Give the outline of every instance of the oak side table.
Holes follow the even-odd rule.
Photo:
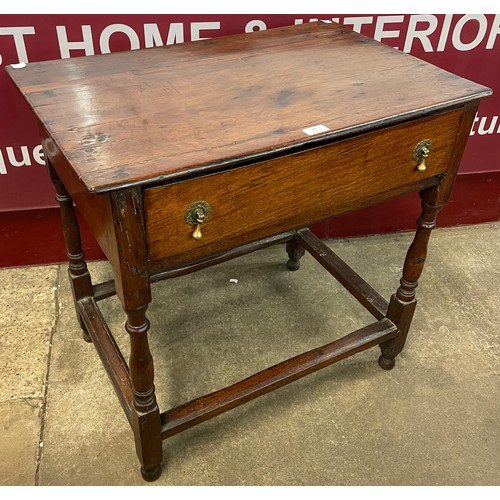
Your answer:
[[[161,474],[162,440],[348,356],[377,345],[381,348],[379,365],[390,370],[404,345],[416,304],[415,289],[425,261],[429,237],[438,212],[449,197],[480,99],[492,91],[333,23],[319,22],[172,46],[12,66],[6,69],[35,114],[49,171],[60,203],[76,312],[86,339],[94,344],[132,428],[144,480],[153,481]],[[298,270],[300,257],[307,251],[374,316],[375,322],[340,339],[277,364],[235,384],[160,413],[153,383],[153,357],[148,344],[149,321],[146,316],[152,283],[204,268],[278,242],[286,243],[289,270]],[[387,200],[417,190],[423,203],[414,239],[407,254],[399,287],[388,303],[308,229],[309,225],[352,210]],[[112,265],[114,280],[93,285],[84,258],[74,203]],[[116,293],[127,316],[125,328],[130,337],[130,359],[125,361],[99,309],[98,302]]]

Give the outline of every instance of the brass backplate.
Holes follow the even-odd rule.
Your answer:
[[[429,139],[425,139],[421,141],[416,145],[416,146],[413,153],[413,159],[417,162],[422,162],[429,154],[430,150],[432,147],[432,141]]]
[[[211,208],[207,201],[200,200],[190,204],[185,213],[185,219],[187,223],[193,226],[205,222],[209,216],[211,212]]]

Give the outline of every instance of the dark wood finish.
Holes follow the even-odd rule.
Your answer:
[[[110,297],[116,295],[116,291],[114,279],[108,281],[96,284],[93,288],[94,298],[96,302]]]
[[[115,281],[118,295],[125,309],[135,309],[150,303],[151,299],[148,265],[146,253],[146,237],[144,229],[144,217],[142,205],[142,198],[140,190],[135,188],[111,193],[112,217],[117,247],[117,266],[115,263]]]
[[[113,267],[118,266],[119,259],[117,251],[112,221],[111,207],[109,196],[99,196],[89,193],[59,147],[51,137],[43,123],[38,123],[45,158],[62,182],[65,188],[75,204],[78,211],[87,224],[96,240]]]
[[[379,366],[387,371],[395,367],[395,358],[403,350],[416,306],[416,288],[426,260],[428,243],[432,229],[436,227],[436,216],[449,198],[456,176],[461,156],[460,152],[464,148],[472,126],[475,114],[475,106],[467,105],[462,116],[454,146],[454,154],[452,158],[446,175],[440,184],[431,188],[421,190],[419,194],[422,201],[422,212],[417,221],[417,230],[413,241],[406,256],[403,269],[403,275],[400,281],[400,286],[397,291],[391,298],[387,312],[387,316],[398,325],[398,335],[395,339],[380,345],[382,353],[379,359]]]
[[[266,157],[276,152],[315,142],[319,137],[308,138],[301,130],[322,123],[331,130],[321,136],[329,140],[350,135],[434,113],[488,94],[490,90],[335,24],[310,23],[302,25],[151,49],[30,64],[23,71],[7,68],[29,103],[57,139],[73,168],[89,191],[103,191],[139,183],[157,182],[169,177],[210,170],[221,165],[236,164],[246,158]]]
[[[388,305],[386,301],[366,282],[308,229],[302,229],[297,232],[297,240],[332,276],[336,279],[376,318],[380,320],[386,316]]]
[[[226,388],[201,397],[162,414],[162,436],[165,438],[191,427],[251,400],[352,355],[379,344],[389,338],[393,338],[397,331],[397,327],[388,319],[384,319],[351,333],[340,339],[297,356],[289,359],[255,374],[248,378]]]
[[[104,319],[100,310],[92,297],[87,297],[77,302],[77,304],[82,320],[90,333],[94,345],[99,355],[118,397],[129,422],[132,423],[133,405],[133,400],[131,382],[127,364],[111,332]]]
[[[130,337],[130,349],[129,370],[132,389],[134,411],[132,415],[132,426],[134,430],[137,454],[141,463],[141,474],[146,481],[152,481],[158,478],[161,473],[162,449],[160,430],[160,415],[155,395],[154,378],[154,366],[148,340],[149,321],[146,317],[146,311],[151,299],[151,293],[146,252],[146,240],[141,192],[137,187],[111,193],[113,220],[119,258],[120,272],[115,274],[116,292],[121,301],[127,317],[125,328]]]
[[[188,263],[184,266],[174,266],[174,267],[151,275],[151,282],[156,282],[165,279],[177,277],[206,268],[255,251],[278,243],[286,242],[295,237],[295,231],[274,236],[255,242],[240,246],[222,253],[199,259]]]
[[[448,199],[479,101],[491,91],[335,24],[314,23],[167,47],[31,64],[22,69],[6,69],[34,112],[61,208],[75,303],[80,323],[88,331],[130,422],[144,479],[155,480],[161,472],[163,439],[364,349],[381,345],[380,367],[390,369],[403,348],[416,305],[415,290],[424,265],[429,237],[439,210]],[[153,282],[192,272],[278,242],[286,243],[289,269],[296,270],[306,250],[379,321],[346,336],[266,369],[228,387],[160,413],[155,396],[153,356],[148,343],[149,322],[146,316]],[[388,303],[306,227],[335,215],[419,190],[423,205],[414,241],[407,253],[400,286]],[[93,286],[84,260],[73,200],[112,266],[114,280]],[[128,367],[96,303],[116,293],[124,308],[131,352]],[[193,238],[194,227],[184,219],[188,206],[201,200],[211,204],[209,218],[195,220],[202,224],[202,239]],[[426,138],[433,142],[424,170],[413,157],[415,145]]]
[[[78,307],[78,301],[82,299],[93,295],[93,291],[91,279],[84,257],[85,257],[82,246],[79,226],[73,205],[73,201],[54,168],[48,159],[47,163],[50,176],[56,192],[56,200],[60,206],[64,239],[67,251],[68,267],[68,273],[70,281],[72,293],[78,320],[82,329],[84,341],[91,342],[91,338],[84,322],[81,317]]]
[[[141,471],[143,478],[147,481],[153,481],[161,475],[162,449],[162,441],[160,431],[160,415],[155,395],[153,359],[149,347],[147,333],[149,329],[149,322],[145,316],[147,305],[133,310],[126,310],[127,316],[125,327],[130,336],[131,353],[129,363],[130,376],[132,384],[134,410],[132,424],[134,431],[137,454],[141,463]]]
[[[454,185],[464,149],[470,134],[476,114],[478,103],[474,101],[464,105],[464,111],[462,115],[453,149],[453,155],[447,169],[446,175],[440,184],[438,191],[438,196],[435,203],[443,205],[449,200]]]
[[[154,274],[150,274],[150,282],[153,283],[171,278],[179,277],[235,258],[275,244],[289,241],[295,237],[295,231],[286,233],[268,238],[258,242],[253,242],[220,254],[209,257],[202,260],[192,262],[180,267],[176,267]],[[94,297],[96,301],[102,300],[116,294],[114,279],[94,285]]]
[[[380,366],[385,369],[392,369],[395,364],[395,358],[403,349],[414,312],[416,305],[415,291],[418,285],[418,280],[423,270],[427,254],[427,248],[431,231],[436,225],[436,215],[442,209],[442,205],[436,205],[435,202],[439,194],[439,186],[423,190],[419,193],[422,200],[422,212],[417,221],[417,230],[413,241],[409,248],[404,262],[403,273],[398,290],[391,298],[387,312],[387,316],[398,326],[398,334],[396,338],[386,343],[381,344],[382,353],[379,359]]]
[[[434,177],[444,173],[452,156],[456,133],[463,111],[459,110],[447,114],[385,129],[381,132],[364,134],[326,146],[205,177],[175,183],[145,190],[144,196],[151,270],[155,271],[190,258],[213,254],[242,243],[258,240],[265,236],[307,225],[350,210],[355,206],[360,207],[423,188],[428,183],[438,183]],[[212,206],[212,213],[203,226],[203,239],[197,242],[192,236],[193,229],[185,220],[185,213],[190,204],[202,199]],[[426,172],[419,172],[413,159],[413,151],[418,142],[429,137],[433,139],[433,148]]]
[[[289,258],[287,262],[287,266],[289,270],[295,271],[300,268],[300,259],[305,255],[305,250],[295,238],[287,242],[286,249],[287,254]]]

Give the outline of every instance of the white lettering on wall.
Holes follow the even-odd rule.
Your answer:
[[[446,14],[445,17],[438,44],[437,48],[437,52],[439,52],[444,51],[448,37],[452,19],[453,15],[451,14]]]
[[[487,123],[488,117],[480,117],[476,114],[475,120],[471,130],[470,135],[475,135],[476,131],[475,130],[476,124],[479,122],[477,133],[480,135],[494,134],[495,133],[500,134],[500,126],[495,130],[498,120],[499,116],[492,116],[488,126]]]
[[[494,46],[496,39],[496,38],[500,33],[500,14],[496,14],[488,39],[486,46],[486,49],[492,49]]]
[[[18,161],[15,155],[12,147],[7,147],[6,149],[9,160],[12,166],[17,167],[27,166],[31,165],[31,162],[29,154],[28,147],[26,146],[21,146],[20,151],[21,149],[21,155],[22,157],[20,161]]]
[[[0,175],[4,175],[8,173],[7,166],[16,168],[30,166],[32,165],[32,159],[37,163],[41,165],[45,165],[44,157],[41,145],[37,145],[33,149],[30,156],[30,151],[28,146],[20,146],[18,149],[11,146],[5,148],[6,156],[5,158],[3,152],[0,148]],[[6,157],[8,163],[4,162]]]
[[[0,27],[0,35],[11,35],[13,38],[18,58],[18,62],[28,63],[28,57],[25,44],[24,37],[26,35],[31,35],[35,34],[35,30],[33,26],[23,27]],[[0,54],[0,65],[2,62],[2,57]]]
[[[488,18],[484,15],[467,15],[447,14],[443,16],[429,15],[382,15],[375,18],[371,16],[351,16],[343,18],[332,18],[333,21],[342,23],[356,31],[370,36],[379,41],[395,38],[404,37],[403,52],[409,52],[414,49],[416,42],[420,44],[425,52],[443,52],[451,40],[451,47],[460,51],[471,51],[486,41],[484,49],[492,49],[500,32],[500,14]],[[469,30],[471,26],[466,23],[474,23],[477,27],[477,31],[472,41],[464,42],[462,34],[465,25]],[[293,23],[300,24],[304,23],[304,18],[296,18]],[[433,34],[438,37],[437,46],[430,38]],[[450,37],[451,25],[453,20],[457,21]],[[386,29],[386,24],[393,24],[393,29]],[[375,24],[374,34],[369,28]],[[317,21],[317,18],[310,18],[309,22]]]
[[[295,25],[303,24],[304,23],[304,19],[300,18],[296,18],[294,22]],[[310,22],[317,22],[320,20],[317,18],[311,18],[307,21]],[[339,18],[337,17],[333,17],[335,18],[331,18],[331,21],[338,23],[339,23]],[[330,19],[324,19],[324,21],[330,21]]]
[[[192,22],[191,25],[191,41],[204,40],[208,37],[201,37],[200,32],[207,30],[220,30],[220,22]]]
[[[266,30],[267,28],[266,24],[263,21],[259,20],[252,20],[247,23],[245,27],[245,33],[249,33],[255,31]]]
[[[405,52],[411,52],[413,42],[416,38],[420,41],[425,52],[432,52],[433,50],[429,37],[436,30],[438,23],[437,18],[432,15],[415,15],[410,17],[409,26],[403,50]],[[416,29],[419,23],[424,23],[426,24],[425,28]]]
[[[452,38],[452,42],[455,48],[460,51],[466,51],[471,50],[479,45],[483,39],[486,33],[487,29],[487,18],[483,15],[463,15],[457,23],[453,32]],[[463,43],[460,36],[462,30],[466,23],[471,21],[475,21],[479,24],[477,33],[475,39],[468,43]]]
[[[33,150],[33,158],[35,162],[41,165],[45,165],[45,162],[43,150],[41,145],[37,145]]]
[[[400,35],[400,30],[392,30],[386,31],[384,28],[386,23],[387,24],[402,23],[405,17],[402,15],[400,16],[379,16],[377,19],[375,29],[374,39],[378,41],[382,41],[382,39],[391,38],[398,38]]]
[[[160,46],[164,45],[159,29],[158,24],[144,24],[144,31],[145,47],[148,48],[156,46]],[[168,33],[166,38],[165,45],[170,45],[176,43],[184,43],[184,30],[183,23],[171,23],[169,27]]]
[[[70,51],[75,50],[84,50],[86,55],[94,55],[94,47],[92,37],[91,25],[82,25],[82,35],[83,39],[80,41],[75,41],[69,42],[67,37],[66,26],[56,26],[56,29],[61,56],[61,58],[70,58]]]
[[[424,15],[381,15],[377,16],[359,15],[349,15],[344,18],[334,17],[322,20],[343,23],[349,28],[389,44],[396,38],[401,38],[404,52],[422,49],[426,52],[439,52],[452,49],[462,52],[471,51],[477,48],[490,50],[494,48],[500,33],[500,15],[469,14],[465,15],[449,14],[439,16],[430,14]],[[64,25],[56,26],[56,32],[61,58],[84,55],[93,55],[97,52],[110,53],[111,37],[120,35],[128,38],[130,49],[134,49],[182,43],[189,38],[193,41],[207,39],[221,29],[221,21],[186,23],[176,22],[161,26],[155,23],[144,23],[141,28],[134,28],[125,24],[110,24],[97,33],[91,25],[84,25],[80,27],[81,32],[70,30]],[[18,26],[16,27],[0,27],[0,40],[10,37],[15,47],[18,62],[29,62],[29,48],[26,37],[35,35],[35,26]],[[267,29],[266,20],[254,19],[245,24],[244,31],[249,32]],[[321,21],[317,18],[295,18],[294,24]],[[0,65],[3,58],[0,54]],[[97,44],[94,48],[94,38]]]
[[[360,33],[363,25],[367,24],[369,25],[373,23],[373,18],[372,16],[369,16],[365,17],[348,17],[344,18],[343,22],[344,24],[352,26],[353,31]]]
[[[124,24],[113,24],[106,27],[102,32],[100,36],[100,49],[102,54],[106,54],[111,52],[109,44],[111,36],[116,33],[122,33],[126,35],[129,39],[130,43],[130,49],[135,50],[140,48],[140,43],[139,38],[135,31],[129,26]]]

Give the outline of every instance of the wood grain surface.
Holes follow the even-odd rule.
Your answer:
[[[24,69],[6,69],[88,191],[100,192],[134,184],[148,183],[241,162],[243,158],[265,156],[280,150],[307,146],[318,139],[329,140],[429,113],[490,94],[489,89],[458,77],[336,24],[311,23],[172,46],[28,64]],[[323,124],[328,130],[309,137],[302,129]]]

